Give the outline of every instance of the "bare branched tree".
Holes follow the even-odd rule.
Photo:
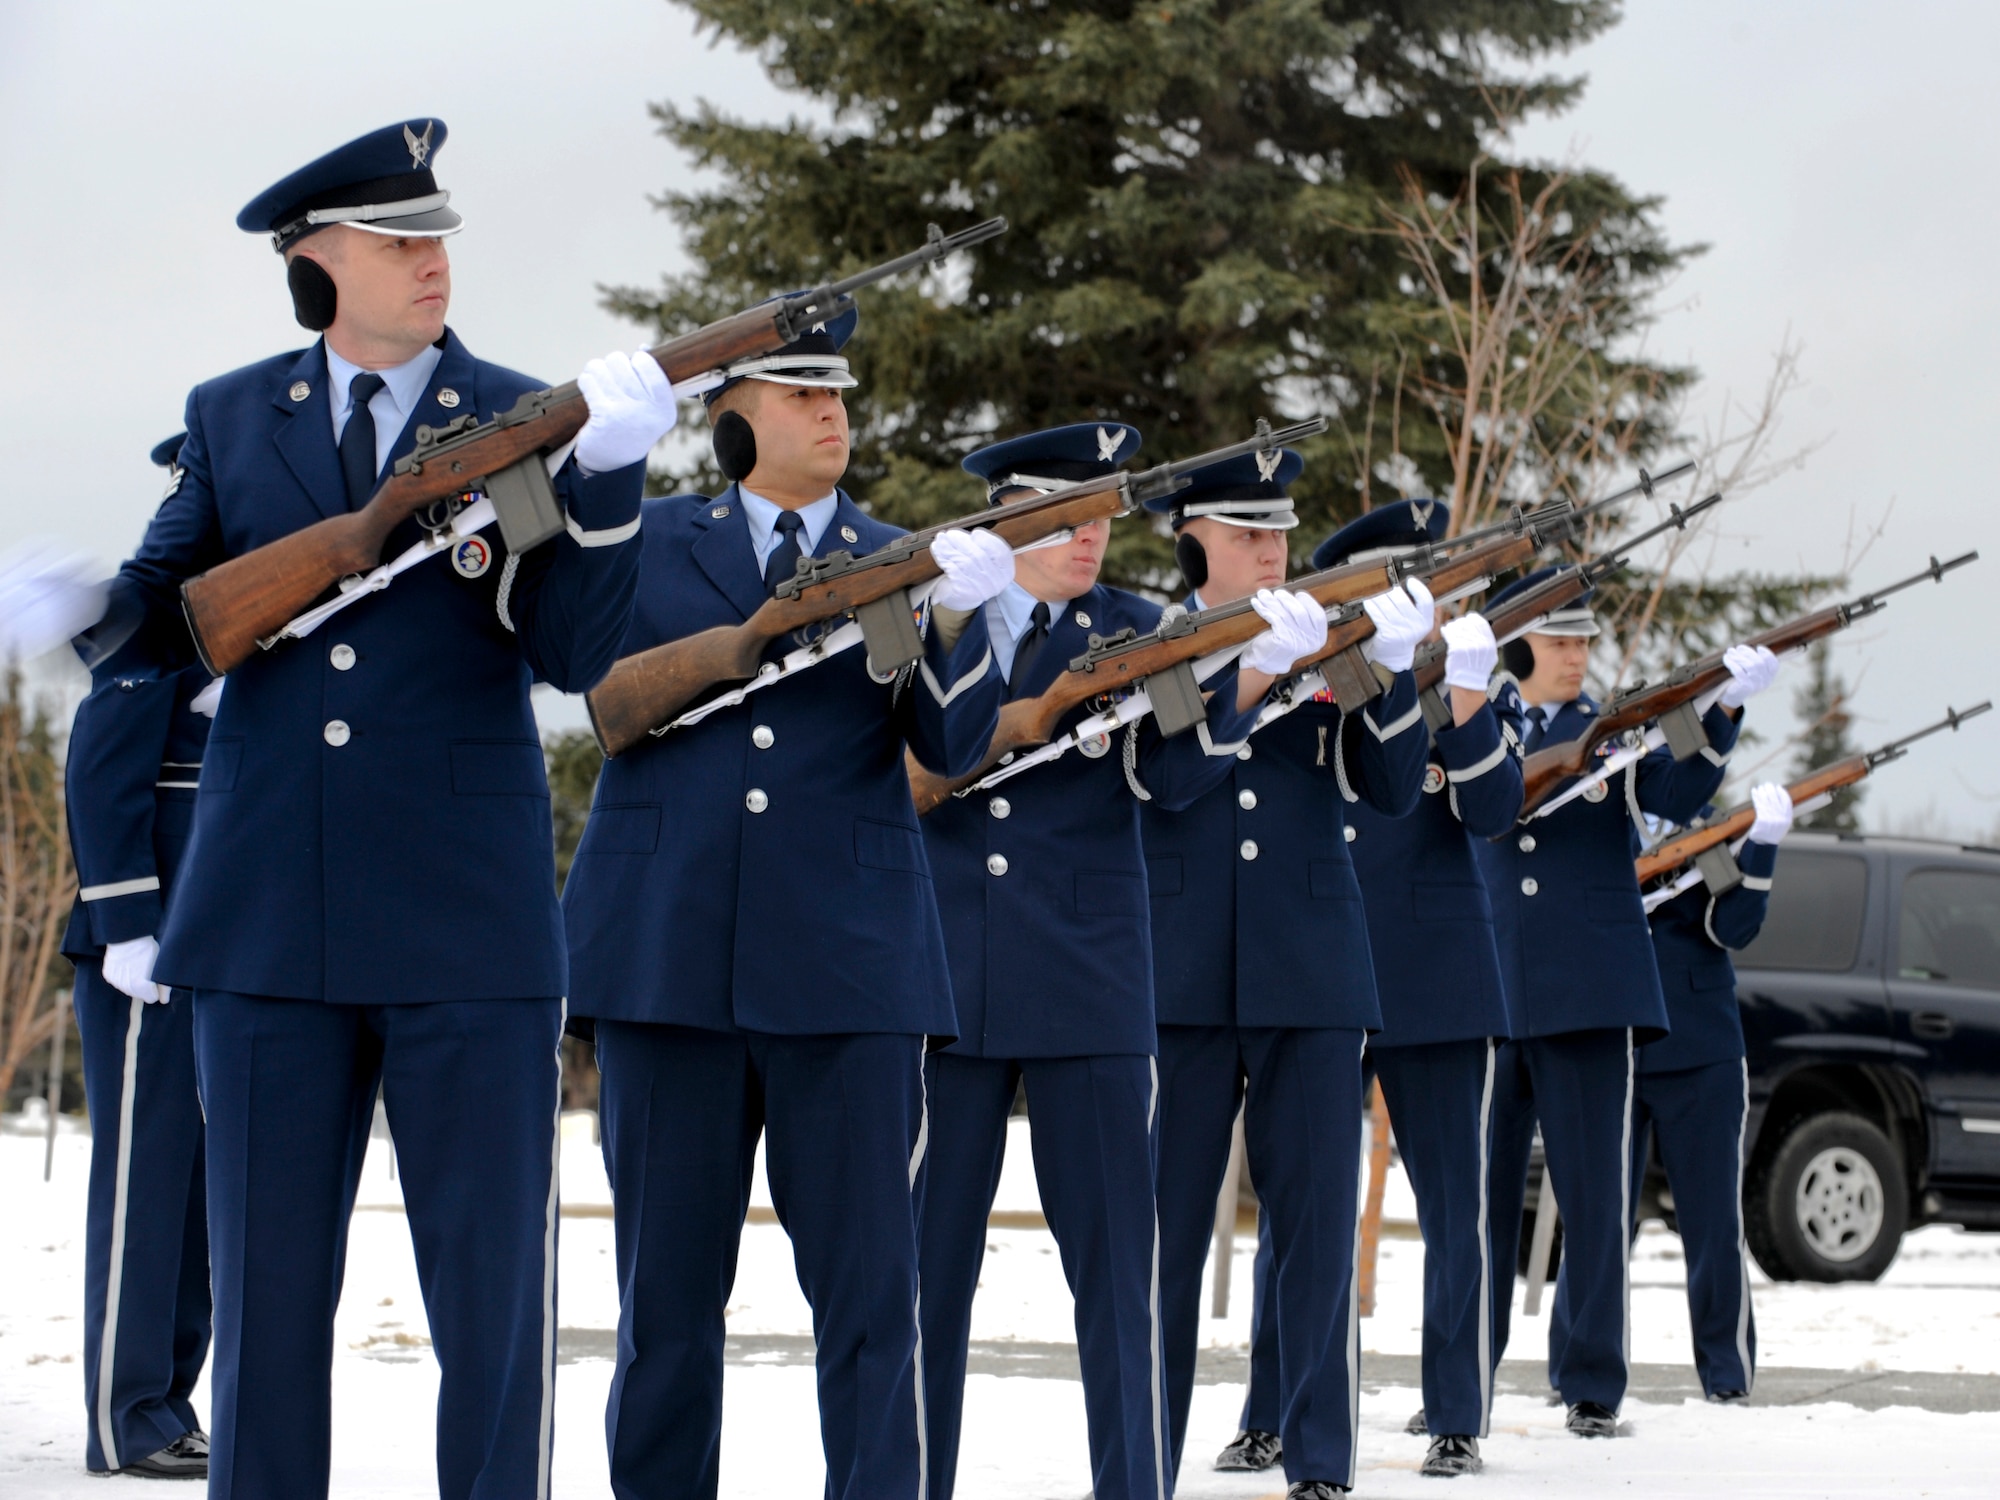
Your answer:
[[[57,1020],[55,996],[68,965],[59,963],[59,940],[77,888],[64,820],[62,776],[50,714],[39,704],[30,713],[18,669],[6,672],[4,698],[0,698],[0,1099],[6,1096],[22,1063],[50,1040]]]

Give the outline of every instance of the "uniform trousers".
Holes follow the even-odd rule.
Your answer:
[[[1358,1420],[1358,1305],[1355,1294],[1359,1222],[1363,1030],[1164,1025],[1159,1028],[1162,1120],[1160,1155],[1161,1278],[1174,1468],[1178,1470],[1193,1387],[1201,1310],[1201,1284],[1237,1109],[1243,1109],[1249,1166],[1270,1231],[1278,1356],[1278,1423],[1285,1473],[1290,1481],[1354,1482]]]
[[[951,1500],[957,1467],[971,1317],[1017,1084],[1025,1083],[1037,1188],[1073,1294],[1095,1500],[1162,1500],[1169,1491],[1159,1321],[1160,1240],[1154,1200],[1154,1169],[1158,1144],[1159,1084],[1155,1060],[1143,1054],[1006,1060],[945,1054],[927,1059],[931,1136],[920,1185],[926,1405],[931,1420],[930,1500]]]
[[[210,1500],[313,1500],[328,1493],[333,1318],[341,1292],[347,1231],[379,1087],[388,1113],[434,1353],[440,1369],[436,1453],[440,1500],[546,1500],[553,1430],[557,1200],[556,1164],[562,1006],[558,999],[357,1006],[197,990],[194,997],[195,1053],[207,1127],[207,1172],[215,1325]]]
[[[1492,1237],[1488,1208],[1493,1101],[1498,1049],[1492,1040],[1479,1039],[1371,1049],[1370,1058],[1381,1085],[1400,1155],[1415,1195],[1424,1251],[1424,1308],[1421,1383],[1428,1429],[1432,1434],[1486,1436],[1492,1395],[1494,1292]]]
[[[1696,1368],[1706,1394],[1751,1391],[1754,1382],[1756,1341],[1742,1213],[1743,1141],[1748,1102],[1747,1064],[1740,1058],[1689,1069],[1635,1074],[1632,1173],[1634,1208],[1632,1235],[1638,1234],[1636,1185],[1642,1183],[1652,1138],[1657,1138],[1685,1256],[1691,1329]],[[1567,1338],[1570,1313],[1565,1285],[1559,1279],[1551,1326],[1552,1341]]]
[[[921,1036],[897,1034],[773,1035],[599,1019],[596,1028],[603,1152],[613,1192],[620,1307],[616,1362],[605,1420],[612,1492],[620,1500],[714,1497],[719,1481],[726,1305],[734,1280],[760,1134],[766,1139],[766,1169],[776,1214],[791,1239],[799,1283],[812,1309],[826,1494],[832,1500],[912,1500],[921,1494],[925,1424],[919,1380],[917,1252],[913,1186],[925,1143]]]
[[[74,1000],[86,1092],[93,1129],[86,1227],[84,1353],[87,1411],[86,1464],[97,1473],[142,1460],[201,1425],[189,1399],[209,1350],[211,1323],[202,1117],[196,1086],[192,995],[175,990],[169,1003],[142,1004],[106,983],[99,960],[81,959],[75,963]]]
[[[1629,1028],[1601,1028],[1506,1042],[1498,1048],[1495,1079],[1491,1203],[1494,1266],[1511,1269],[1518,1261],[1528,1163],[1538,1117],[1547,1167],[1563,1226],[1561,1279],[1571,1314],[1565,1340],[1551,1333],[1548,1379],[1567,1404],[1589,1401],[1617,1411],[1629,1378],[1629,1206],[1634,1192],[1631,1169],[1633,1053]],[[1495,1298],[1494,1366],[1506,1350],[1512,1296]]]
[[[1252,1268],[1250,1350],[1245,1400],[1239,1422],[1240,1430],[1276,1433],[1280,1425],[1278,1321],[1274,1305],[1273,1253],[1269,1219],[1259,1202],[1258,1239]]]

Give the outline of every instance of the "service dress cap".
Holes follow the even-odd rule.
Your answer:
[[[1428,499],[1407,499],[1374,508],[1344,526],[1317,546],[1311,559],[1316,570],[1330,568],[1343,563],[1399,554],[1421,545],[1440,543],[1447,535],[1451,512],[1446,503]]]
[[[852,306],[837,316],[811,326],[804,334],[775,353],[738,361],[724,368],[722,383],[703,394],[704,403],[711,406],[717,397],[748,379],[812,388],[849,389],[859,385],[841,351],[858,327],[858,309]],[[766,305],[800,293],[793,292],[767,299]]]
[[[1601,629],[1588,605],[1595,589],[1590,589],[1560,609],[1551,612],[1531,633],[1551,636],[1596,637]],[[1555,575],[1559,568],[1551,564],[1525,575],[1491,597],[1483,611],[1489,613]]]
[[[999,497],[1009,490],[1030,489],[1046,493],[1073,483],[1101,478],[1119,471],[1143,446],[1140,432],[1126,423],[1077,423],[1022,435],[978,449],[962,460],[962,468],[987,483],[989,504],[999,503]]]
[[[340,223],[383,236],[433,238],[456,233],[464,222],[448,205],[450,194],[437,186],[430,164],[448,136],[443,120],[422,117],[372,131],[316,159],[258,194],[237,216],[237,226],[248,233],[268,232],[278,252],[321,228]]]
[[[1291,530],[1299,523],[1287,490],[1304,468],[1303,456],[1290,449],[1276,449],[1218,461],[1188,475],[1188,486],[1170,495],[1146,502],[1148,510],[1169,515],[1174,529],[1201,516],[1248,529]]]
[[[182,431],[162,441],[149,451],[150,462],[162,467],[172,467],[176,461],[179,451],[187,439],[189,433]]]

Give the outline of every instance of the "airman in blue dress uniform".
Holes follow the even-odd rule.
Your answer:
[[[528,690],[536,679],[581,692],[607,672],[631,610],[643,457],[674,420],[672,389],[649,358],[595,360],[579,380],[591,414],[557,480],[567,532],[504,563],[496,528],[345,610],[323,633],[258,654],[231,673],[201,765],[192,836],[159,939],[158,981],[193,993],[195,1058],[204,1112],[215,1327],[210,1495],[220,1500],[308,1500],[328,1489],[332,1344],[346,1233],[379,1083],[399,1148],[399,1167],[440,1377],[436,1471],[444,1500],[546,1496],[553,1425],[558,1047],[567,979],[544,764]],[[138,626],[131,645],[165,671],[193,658],[177,591],[187,577],[364,503],[422,425],[471,412],[489,420],[541,383],[475,358],[445,325],[450,271],[441,238],[461,226],[432,172],[445,123],[421,118],[370,132],[262,192],[237,219],[285,254],[296,316],[324,339],[199,385],[188,399],[181,479],[113,587]],[[388,541],[397,552],[418,537],[411,523]]]
[[[191,995],[153,982],[161,918],[185,852],[213,702],[210,675],[199,665],[167,674],[114,656],[94,670],[91,692],[78,709],[68,746],[66,811],[80,890],[62,946],[75,968],[74,1001],[93,1131],[86,1237],[85,1306],[86,1463],[90,1471],[195,1478],[207,1474],[208,1441],[189,1399],[208,1353],[211,1328],[202,1120],[196,1088]],[[169,493],[179,485],[181,433],[154,448],[152,458],[169,470]]]
[[[1671,1033],[1638,1049],[1634,1084],[1632,1181],[1640,1182],[1655,1138],[1669,1186],[1687,1267],[1687,1287],[1696,1369],[1708,1400],[1730,1403],[1746,1399],[1754,1384],[1756,1339],[1742,1211],[1743,1148],[1748,1099],[1746,1051],[1730,950],[1746,948],[1760,932],[1767,911],[1778,846],[1791,827],[1793,807],[1784,786],[1767,783],[1752,789],[1756,818],[1733,862],[1733,883],[1718,894],[1703,881],[1652,906],[1650,924]],[[1560,1338],[1570,1310],[1560,1290],[1552,1316],[1552,1336]]]
[[[1550,1180],[1565,1224],[1561,1280],[1572,1318],[1567,1340],[1551,1340],[1549,1379],[1568,1407],[1568,1429],[1582,1437],[1612,1437],[1628,1377],[1630,1159],[1634,1048],[1666,1034],[1668,1021],[1632,861],[1640,848],[1644,815],[1682,823],[1693,817],[1718,788],[1736,738],[1741,704],[1776,672],[1770,653],[1732,647],[1732,681],[1700,720],[1708,745],[1681,762],[1664,745],[1545,818],[1534,818],[1477,848],[1494,913],[1512,1040],[1500,1050],[1495,1083],[1491,1204],[1495,1265],[1515,1265],[1531,1140],[1539,1114]],[[1598,705],[1581,690],[1596,623],[1585,597],[1501,649],[1507,674],[1494,701],[1503,722],[1528,752],[1581,735]],[[1506,1344],[1511,1299],[1496,1300],[1495,1364]],[[1496,606],[1553,572],[1533,572],[1493,598]]]
[[[1366,909],[1383,1019],[1367,1055],[1384,1095],[1402,1161],[1416,1197],[1425,1264],[1422,1379],[1430,1445],[1422,1472],[1443,1477],[1476,1471],[1490,1413],[1494,1280],[1487,1198],[1496,1047],[1507,1036],[1507,1016],[1491,909],[1474,847],[1511,829],[1523,802],[1518,748],[1488,698],[1498,648],[1483,616],[1469,612],[1443,626],[1447,654],[1442,697],[1450,719],[1431,732],[1419,806],[1408,818],[1390,819],[1364,804],[1350,811],[1351,850]],[[1407,501],[1377,508],[1339,532],[1313,559],[1322,566],[1445,537],[1449,508],[1434,501]]]
[[[1074,1296],[1095,1495],[1101,1500],[1156,1500],[1170,1488],[1159,1324],[1158,1239],[1153,1192],[1159,1103],[1146,867],[1140,832],[1140,804],[1183,807],[1226,777],[1268,683],[1231,667],[1211,679],[1206,721],[1165,740],[1150,717],[986,792],[950,800],[924,819],[958,1011],[957,1041],[927,1061],[931,1132],[921,1192],[925,1386],[931,1423],[930,1495],[947,1500],[955,1483],[970,1321],[1015,1091],[1025,1083],[1039,1191]],[[1097,635],[1156,627],[1161,607],[1096,582],[1110,523],[1093,523],[1059,544],[1022,553],[1015,583],[987,606],[983,623],[1011,698],[1038,696]],[[997,501],[1112,472],[1139,450],[1139,434],[1127,425],[1080,423],[984,447],[963,461]],[[1284,607],[1291,659],[1307,612],[1324,639],[1324,613]]]
[[[1425,766],[1425,736],[1410,659],[1432,622],[1427,593],[1414,600],[1399,588],[1367,604],[1379,623],[1371,648],[1387,680],[1384,694],[1350,715],[1326,691],[1263,728],[1238,751],[1223,782],[1182,810],[1147,804],[1143,816],[1150,886],[1161,1092],[1159,1183],[1161,1270],[1173,1458],[1177,1472],[1193,1393],[1202,1279],[1238,1107],[1243,1109],[1249,1166],[1271,1234],[1280,1376],[1278,1432],[1291,1495],[1314,1497],[1352,1487],[1356,1465],[1358,1312],[1354,1301],[1364,1039],[1381,1022],[1364,909],[1349,854],[1348,808],[1369,805],[1385,818],[1406,816],[1417,804]],[[1191,610],[1231,602],[1283,581],[1289,559],[1284,534],[1298,523],[1287,491],[1304,464],[1289,452],[1273,470],[1248,457],[1211,466],[1168,501]]]
[[[813,1314],[828,1497],[886,1500],[923,1494],[924,1411],[918,1377],[916,1173],[924,1151],[923,1047],[957,1029],[930,867],[912,803],[904,750],[948,777],[972,769],[991,741],[1002,693],[978,607],[1012,579],[1012,554],[994,535],[946,532],[931,547],[946,573],[931,603],[974,612],[952,648],[928,630],[923,659],[903,674],[876,674],[863,649],[850,650],[608,762],[564,892],[577,1014],[595,1019],[604,1154],[614,1197],[621,1323],[606,1423],[612,1490],[621,1500],[718,1492],[727,1303],[761,1134],[773,1200]],[[838,485],[849,458],[843,390],[856,384],[840,351],[857,321],[852,312],[774,355],[749,362],[709,397],[715,450],[729,489],[646,501],[638,604],[620,655],[748,618],[806,555],[873,552],[903,533],[867,515]]]

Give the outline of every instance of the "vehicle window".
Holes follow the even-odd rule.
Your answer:
[[[1781,969],[1843,973],[1854,965],[1860,943],[1867,887],[1867,862],[1859,856],[1780,848],[1767,915],[1759,936],[1732,960],[1738,969]]]
[[[1904,882],[1899,934],[1898,971],[1903,978],[1936,981],[2000,990],[2000,875],[1960,869],[1930,869],[1914,872]]]

